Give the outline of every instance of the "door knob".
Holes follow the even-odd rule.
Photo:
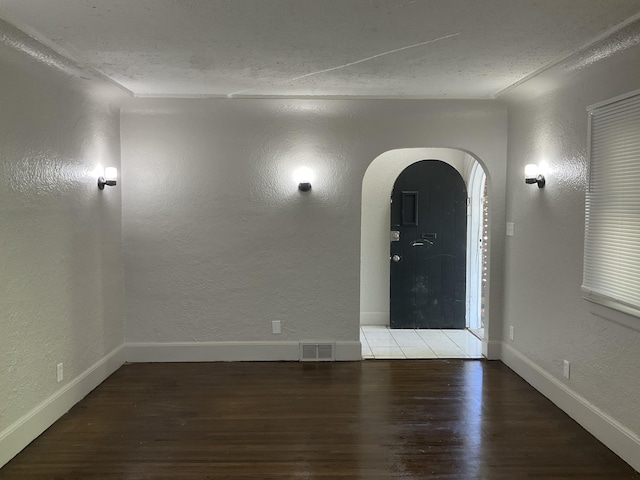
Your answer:
[[[398,262],[400,261],[402,257],[399,255],[396,254],[392,256],[391,259],[394,262]]]

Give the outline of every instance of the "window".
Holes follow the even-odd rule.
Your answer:
[[[585,246],[582,290],[586,299],[640,317],[640,92],[630,94],[590,108],[589,139],[590,175],[586,201]]]

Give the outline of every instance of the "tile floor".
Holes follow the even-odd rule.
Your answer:
[[[362,355],[364,359],[404,359],[455,358],[482,358],[482,348],[481,341],[467,330],[440,330],[436,329],[424,330],[398,329],[392,330],[385,326],[361,326]]]

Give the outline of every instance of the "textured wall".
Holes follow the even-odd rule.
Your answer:
[[[584,205],[588,171],[587,150],[588,106],[639,88],[640,60],[640,30],[637,25],[632,25],[612,38],[525,83],[509,94],[509,133],[507,195],[507,220],[515,222],[515,236],[507,239],[506,246],[504,339],[509,325],[515,326],[515,340],[509,344],[605,412],[635,432],[640,434],[640,381],[640,319],[626,316],[581,299],[584,229]],[[547,165],[546,187],[542,190],[524,183],[523,175],[525,163],[542,163]],[[571,361],[571,379],[565,381],[562,375],[564,359]]]
[[[92,171],[98,163],[119,167],[119,112],[117,101],[122,96],[114,87],[80,78],[78,69],[6,24],[0,23],[0,209],[0,432],[123,342],[123,275],[121,245],[121,203],[119,186],[100,193]],[[64,383],[56,384],[56,363],[64,363]]]
[[[359,327],[360,227],[362,180],[368,165],[383,152],[402,147],[452,147],[471,151],[492,166],[489,175],[495,182],[496,223],[504,225],[504,176],[506,172],[506,109],[495,101],[475,101],[218,100],[168,100],[132,99],[123,110],[123,209],[128,341],[257,341],[315,339],[357,340]],[[314,169],[316,176],[311,193],[301,195],[291,177],[294,170],[304,164]],[[502,236],[496,240],[496,286],[500,289]],[[271,320],[282,320],[282,335],[271,334]]]

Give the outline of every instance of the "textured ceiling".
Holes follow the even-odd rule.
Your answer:
[[[581,48],[640,12],[640,0],[222,0],[0,0],[0,16],[64,55],[111,78],[139,96],[336,96],[461,98],[490,98],[526,77]]]

